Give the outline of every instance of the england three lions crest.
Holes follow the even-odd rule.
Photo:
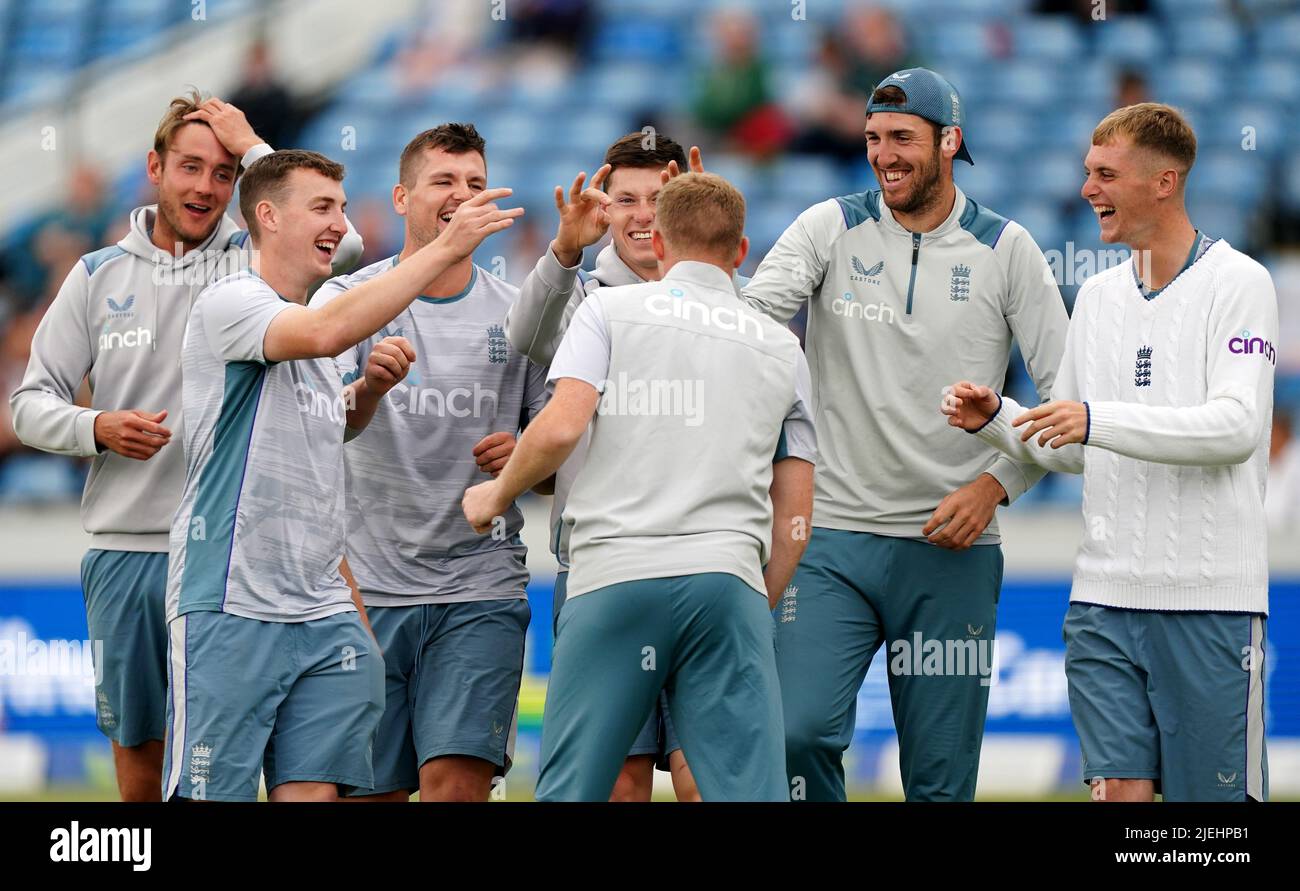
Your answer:
[[[970,284],[971,268],[963,264],[959,264],[952,267],[950,285],[950,299],[955,302],[965,302],[970,300]]]

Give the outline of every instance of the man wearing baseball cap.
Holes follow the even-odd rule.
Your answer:
[[[742,293],[753,306],[785,323],[808,301],[807,347],[823,458],[817,469],[812,534],[800,565],[775,612],[777,656],[784,706],[788,772],[792,799],[844,800],[843,754],[853,737],[857,694],[875,652],[884,645],[905,792],[909,800],[970,800],[974,794],[989,689],[1002,557],[994,514],[1041,478],[1043,471],[1002,456],[975,437],[953,437],[932,403],[944,386],[961,377],[994,386],[1005,379],[1014,335],[1040,395],[1047,398],[1062,354],[1068,317],[1048,264],[1026,229],[970,200],[953,182],[953,159],[973,163],[963,134],[964,111],[957,90],[934,71],[918,68],[893,73],[875,88],[866,109],[867,154],[880,188],[822,201],[800,214],[767,255]]]

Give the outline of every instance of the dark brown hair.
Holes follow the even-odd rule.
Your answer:
[[[294,170],[303,169],[313,170],[337,182],[341,182],[344,177],[344,166],[318,153],[304,150],[281,150],[267,155],[254,162],[245,173],[240,184],[240,209],[251,236],[258,237],[255,209],[262,200],[282,200],[285,191],[287,178]]]
[[[485,142],[472,123],[447,123],[424,131],[413,138],[403,150],[399,164],[399,182],[408,188],[413,185],[425,151],[439,149],[453,155],[476,152],[485,159]]]

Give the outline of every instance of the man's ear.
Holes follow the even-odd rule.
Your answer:
[[[666,246],[661,233],[657,228],[652,228],[652,249],[658,261],[663,261],[666,254]]]
[[[742,236],[733,265],[738,270],[748,255],[750,244],[747,236]]]
[[[274,205],[268,199],[263,199],[254,207],[254,215],[258,222],[258,227],[261,233],[278,231],[278,213]]]
[[[393,187],[392,196],[392,202],[395,212],[400,216],[405,216],[407,209],[407,191],[403,184],[399,183]]]
[[[163,158],[156,151],[151,149],[148,153],[146,166],[148,179],[155,186],[160,185],[163,166]]]
[[[945,160],[952,160],[955,156],[963,141],[964,135],[960,127],[955,125],[950,125],[942,128],[940,140],[940,151]]]
[[[1162,199],[1168,198],[1177,192],[1182,179],[1180,172],[1174,168],[1166,168],[1159,171],[1157,175],[1157,196]]]

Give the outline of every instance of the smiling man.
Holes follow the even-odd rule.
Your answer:
[[[517,213],[489,203],[510,190],[483,191],[460,206],[439,237],[390,271],[317,308],[305,307],[309,286],[329,274],[332,257],[346,230],[342,166],[314,152],[278,151],[252,164],[242,183],[240,203],[255,248],[250,269],[215,282],[196,299],[182,346],[186,478],[170,537],[167,596],[170,682],[164,798],[255,801],[262,772],[272,801],[336,799],[339,791],[373,786],[371,746],[384,701],[384,661],[364,625],[364,609],[345,577],[344,429],[362,429],[369,418],[363,412],[403,378],[415,355],[405,338],[388,338],[371,352],[364,375],[345,388],[334,356],[377,332],[416,299],[425,285],[464,260],[485,236],[510,225]]]
[[[518,697],[529,611],[521,510],[510,504],[492,535],[478,536],[464,524],[459,505],[465,489],[504,467],[517,434],[545,404],[545,372],[508,346],[500,323],[519,291],[466,257],[423,285],[420,297],[381,331],[344,352],[338,359],[345,381],[357,378],[388,332],[408,338],[417,356],[411,375],[386,398],[357,404],[359,415],[373,413],[366,433],[345,448],[349,563],[386,659],[386,705],[374,748],[375,782],[367,799],[404,801],[418,788],[421,802],[488,800],[494,775],[504,776],[512,761]],[[487,189],[486,144],[472,124],[446,123],[416,135],[402,153],[392,203],[405,222],[405,242],[401,253],[324,284],[311,305],[326,306],[359,286],[392,273],[450,226],[456,210]]]
[[[90,638],[103,644],[96,695],[98,728],[111,740],[119,790],[124,801],[158,800],[162,772],[167,678],[165,609],[168,534],[185,475],[183,451],[169,441],[181,418],[180,347],[194,297],[211,281],[248,265],[248,235],[225,214],[241,170],[273,150],[259,139],[236,106],[194,93],[173,99],[157,128],[147,160],[147,176],[158,192],[158,204],[134,209],[128,234],[119,242],[84,256],[71,270],[35,334],[26,376],[11,401],[15,431],[27,445],[57,454],[94,458],[82,498],[82,521],[92,540],[81,569]],[[342,241],[332,257],[333,273],[353,268],[362,248],[354,233]],[[89,375],[91,407],[76,406],[76,393]]]
[[[991,646],[1003,565],[994,509],[1015,499],[1044,474],[1032,464],[1015,463],[979,441],[953,441],[927,409],[955,369],[969,369],[981,382],[1002,384],[1015,336],[1040,394],[1049,393],[1063,347],[1067,316],[1044,256],[1024,228],[976,204],[953,184],[953,159],[969,161],[959,94],[933,71],[918,68],[894,73],[879,84],[867,105],[866,153],[882,189],[831,199],[809,208],[786,230],[742,291],[752,305],[784,323],[808,302],[807,342],[822,459],[817,468],[813,534],[798,570],[778,609],[776,634],[792,798],[844,800],[842,756],[854,733],[856,694],[879,646],[919,635],[942,646]],[[974,793],[990,681],[971,665],[940,675],[889,674],[904,788],[909,800],[966,800]]]
[[[561,218],[554,241],[522,285],[519,297],[506,316],[505,328],[511,344],[541,366],[550,364],[573,316],[584,300],[599,287],[624,286],[660,280],[662,273],[650,239],[664,172],[677,173],[689,163],[682,146],[664,135],[638,132],[626,135],[608,147],[603,163],[584,190],[585,172],[576,177],[567,194],[557,185],[554,199]],[[655,765],[670,771],[678,800],[698,800],[699,795],[680,746],[665,697],[661,697],[634,742],[611,797],[618,801],[650,801]],[[561,521],[567,498],[586,452],[584,439],[556,475],[552,518],[552,545],[559,564],[554,593],[553,629],[558,632],[558,618],[567,593],[569,531]],[[584,249],[598,242],[608,231],[611,242],[598,253],[592,273],[580,269]],[[690,168],[699,172],[702,164],[698,149],[691,149]]]
[[[1150,801],[1158,790],[1166,800],[1258,801],[1267,799],[1268,783],[1264,738],[1264,640],[1268,602],[1267,530],[1264,509],[1278,324],[1277,296],[1267,270],[1246,255],[1194,228],[1185,211],[1185,186],[1196,155],[1196,135],[1175,108],[1153,102],[1119,108],[1100,122],[1093,135],[1081,192],[1098,215],[1102,241],[1130,245],[1132,261],[1090,277],[1080,289],[1051,401],[1027,412],[989,386],[961,380],[945,395],[942,410],[957,425],[1017,459],[1084,476],[1085,536],[1079,550],[1064,630],[1070,703],[1094,800]]]

